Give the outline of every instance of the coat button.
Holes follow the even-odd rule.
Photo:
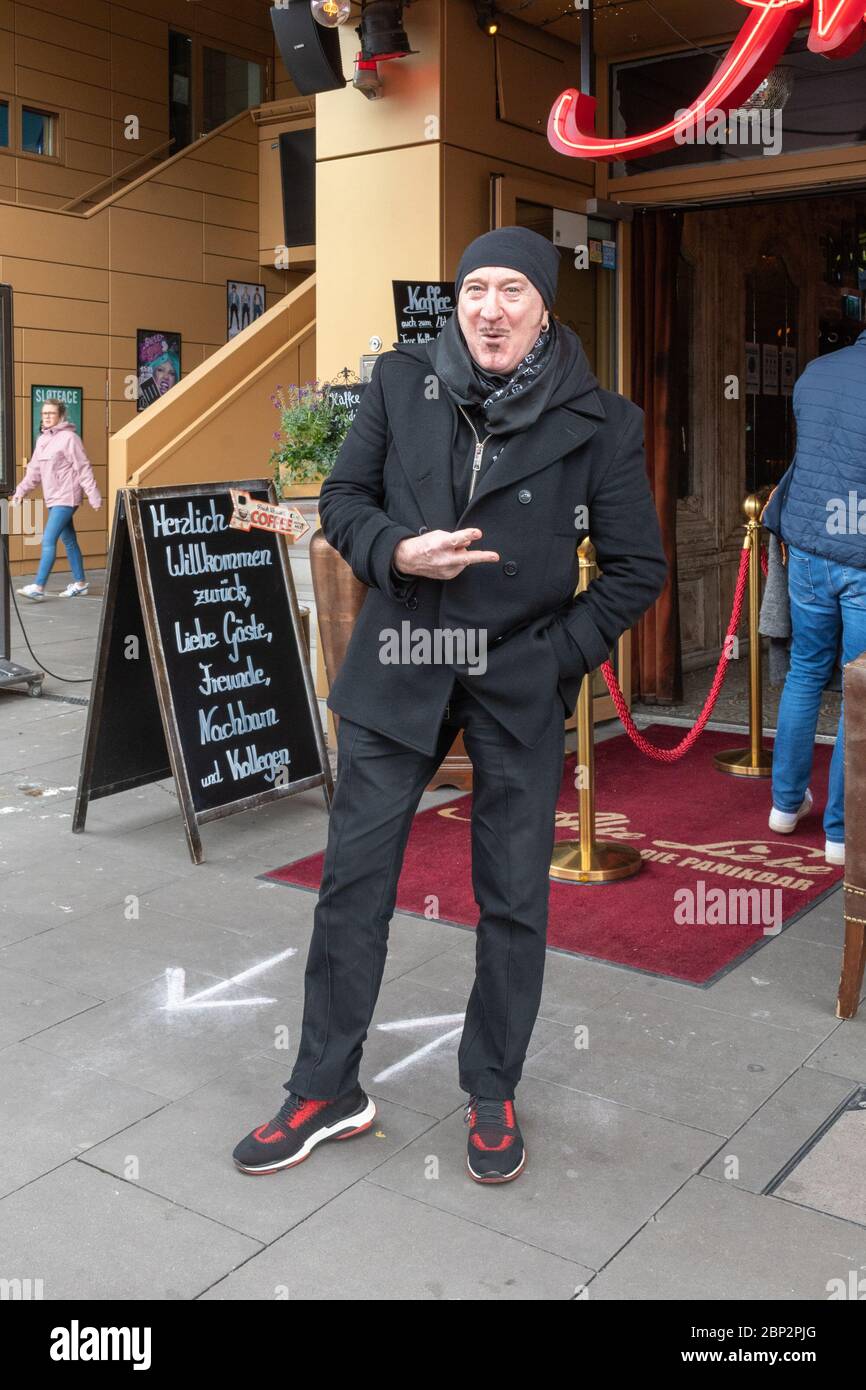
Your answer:
[[[519,502],[523,504],[528,504],[532,498],[532,492],[528,489],[521,489],[518,495]]]
[[[418,605],[418,600],[416,596],[413,595],[405,600],[405,606],[412,610],[417,609]]]
[[[518,569],[517,563],[513,561],[508,561],[503,566],[503,572],[509,576],[517,575]]]

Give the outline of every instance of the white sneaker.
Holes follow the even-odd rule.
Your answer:
[[[17,590],[19,594],[26,597],[32,601],[38,602],[44,600],[46,596],[44,590],[38,588],[35,584],[31,583]]]
[[[783,834],[789,834],[793,832],[798,822],[812,810],[813,799],[810,789],[807,788],[803,801],[798,811],[794,813],[785,812],[773,806],[769,819],[769,826],[773,831]]]
[[[80,585],[72,581],[60,594],[59,597],[66,598],[81,596],[86,594],[89,586],[87,581]]]
[[[845,846],[844,842],[834,842],[828,839],[825,842],[825,861],[829,864],[841,867],[845,867]]]

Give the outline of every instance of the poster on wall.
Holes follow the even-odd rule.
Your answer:
[[[266,293],[264,284],[228,280],[226,285],[227,341],[230,340],[264,313],[266,302]]]
[[[745,348],[746,363],[745,372],[745,380],[746,394],[754,396],[760,394],[760,349],[758,343],[746,343]]]
[[[411,282],[394,280],[393,289],[398,341],[402,343],[424,343],[436,338],[455,310],[455,282]]]
[[[79,437],[83,437],[83,387],[41,385],[31,385],[31,440],[30,447],[31,453],[41,431],[42,405],[49,400],[55,400],[66,406],[66,419],[72,423]]]
[[[776,397],[779,393],[779,347],[775,344],[762,344],[763,395]]]
[[[780,351],[780,387],[781,395],[788,397],[792,396],[797,375],[797,349],[792,347],[783,347]]]
[[[181,336],[177,333],[138,328],[136,357],[137,375],[137,409],[139,413],[162,396],[178,382],[181,376]]]

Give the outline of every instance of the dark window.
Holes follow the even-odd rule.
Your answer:
[[[0,147],[8,147],[9,143],[9,109],[8,102],[0,102]]]
[[[50,156],[56,154],[56,133],[57,117],[55,113],[24,107],[22,111],[22,150],[29,153]]]
[[[210,131],[242,112],[261,103],[263,96],[263,73],[261,64],[226,52],[205,47],[203,51],[203,133]]]
[[[831,61],[808,50],[805,35],[795,38],[768,80],[767,107],[780,112],[780,154],[790,154],[826,147],[851,145],[866,141],[866,48],[847,58]],[[611,72],[611,104],[613,135],[633,137],[669,123],[679,110],[692,106],[728,50],[726,46],[709,48],[702,53],[688,51],[657,58],[613,65]],[[657,169],[754,157],[762,153],[762,143],[759,142],[679,145],[660,153],[613,165],[614,175],[638,174]],[[764,143],[770,146],[769,131],[764,134]]]
[[[191,81],[192,67],[192,41],[189,36],[170,30],[169,39],[169,133],[173,140],[170,150],[171,155],[190,144],[193,138],[192,131]]]

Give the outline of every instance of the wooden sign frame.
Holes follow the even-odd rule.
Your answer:
[[[170,777],[174,777],[190,855],[196,865],[204,859],[198,826],[321,785],[328,809],[333,796],[333,779],[323,734],[285,536],[267,533],[275,545],[302,674],[307,713],[311,721],[320,770],[316,774],[235,799],[215,807],[196,811],[188,770],[184,759],[180,725],[157,617],[156,599],[142,525],[141,506],[150,502],[228,494],[232,488],[248,492],[266,492],[271,503],[277,501],[272,481],[260,480],[140,489],[120,489],[117,495],[103,607],[100,620],[95,667],[72,828],[75,833],[83,832],[89,801]],[[101,740],[111,737],[103,722],[109,701],[120,698],[111,689],[110,657],[120,605],[126,545],[131,549],[139,611],[149,658],[153,686],[136,693],[136,718],[155,724],[155,699],[164,739],[164,765],[130,768],[127,774],[96,783],[99,755],[106,752]],[[242,541],[244,533],[233,530],[232,534]]]

